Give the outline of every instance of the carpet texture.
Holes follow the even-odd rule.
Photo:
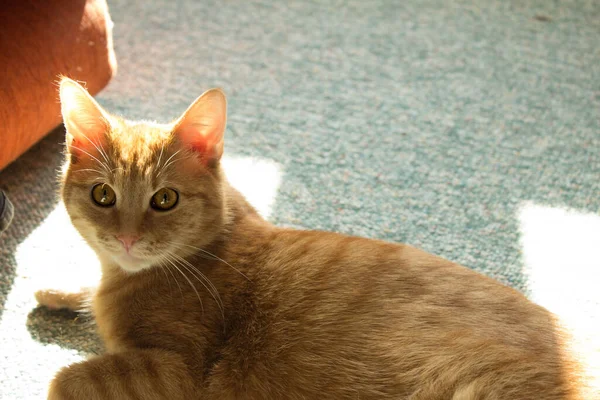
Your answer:
[[[226,153],[248,165],[245,182],[269,203],[265,214],[276,224],[336,231],[415,245],[486,274],[526,293],[537,301],[596,332],[600,323],[600,297],[594,293],[600,282],[600,155],[600,5],[597,1],[413,0],[400,2],[351,0],[339,1],[136,1],[110,0],[119,70],[116,79],[97,98],[110,111],[130,117],[166,121],[178,116],[196,96],[212,86],[222,86],[230,98]],[[38,287],[64,283],[96,266],[92,255],[70,227],[56,196],[56,173],[60,169],[63,133],[59,128],[0,174],[0,184],[15,205],[15,221],[0,238],[0,399],[42,398],[49,378],[59,367],[101,350],[91,322],[78,315],[37,308],[32,293]]]

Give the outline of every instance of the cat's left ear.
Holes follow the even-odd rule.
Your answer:
[[[68,78],[63,77],[60,82],[59,95],[60,93],[61,111],[67,134],[67,148],[70,153],[75,156],[85,155],[89,156],[95,154],[102,145],[105,139],[105,135],[109,128],[109,116],[85,89],[78,83]]]
[[[184,146],[197,153],[200,159],[207,165],[212,165],[221,158],[223,152],[224,134],[226,128],[227,112],[227,104],[226,97],[223,91],[219,89],[210,89],[200,96],[184,113],[175,123],[175,127],[174,132]]]

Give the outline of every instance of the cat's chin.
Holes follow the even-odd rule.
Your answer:
[[[114,256],[114,261],[125,271],[130,273],[134,273],[148,268],[153,265],[153,260],[140,258],[128,254],[124,255]]]

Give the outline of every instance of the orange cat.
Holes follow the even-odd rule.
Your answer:
[[[227,181],[220,167],[226,121],[226,99],[220,89],[205,92],[178,120],[168,125],[127,121],[107,113],[76,82],[63,78],[59,89],[67,135],[67,160],[61,193],[73,224],[99,256],[104,277],[92,299],[92,310],[108,353],[61,369],[51,384],[48,399],[409,399],[413,400],[538,399],[582,399],[578,365],[570,357],[555,317],[516,291],[468,269],[409,246],[324,232],[281,229],[266,222]],[[65,297],[47,292],[39,294],[40,303],[77,308],[86,296]]]

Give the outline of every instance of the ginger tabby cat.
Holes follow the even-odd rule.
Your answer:
[[[63,77],[59,88],[67,135],[67,159],[62,180],[62,197],[74,226],[96,252],[102,264],[102,278],[90,304],[108,353],[62,368],[51,383],[48,399],[409,399],[413,400],[540,399],[581,399],[579,366],[571,357],[555,316],[514,290],[473,271],[409,246],[324,232],[283,229],[266,222],[227,181],[220,166],[226,122],[226,98],[219,89],[205,92],[172,124],[130,122],[107,113],[79,84]],[[49,306],[79,308],[87,296],[39,291],[37,300]]]

